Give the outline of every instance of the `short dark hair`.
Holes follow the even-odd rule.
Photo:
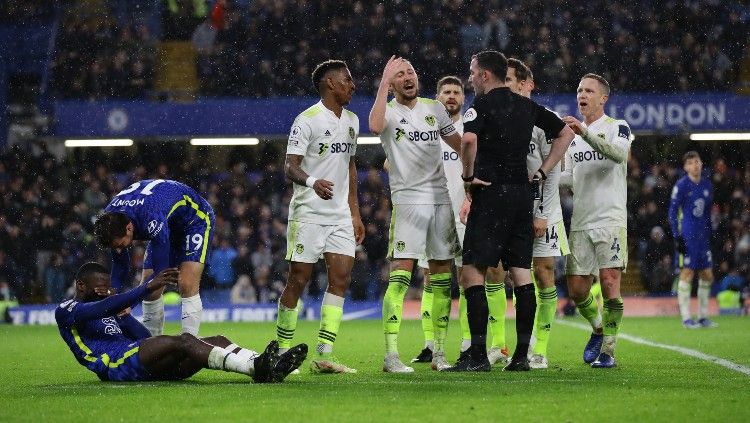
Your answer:
[[[437,83],[437,93],[439,93],[444,85],[457,85],[461,87],[461,91],[464,92],[464,85],[463,81],[459,78],[455,76],[449,76],[445,76],[440,79]]]
[[[701,159],[699,153],[696,151],[692,150],[685,153],[682,158],[683,164],[685,164],[688,160],[692,159],[696,159],[700,160]]]
[[[108,270],[104,266],[99,263],[95,262],[87,262],[81,266],[78,270],[75,275],[75,280],[86,283],[88,278],[93,274],[98,273],[109,274]]]
[[[506,61],[508,62],[507,67],[514,69],[515,74],[517,79],[521,81],[525,80],[529,80],[533,81],[533,75],[531,70],[525,63],[518,59],[514,58],[510,58]]]
[[[326,74],[330,71],[342,69],[348,69],[347,65],[344,61],[340,60],[328,60],[321,63],[316,66],[312,73],[312,81],[313,85],[318,92],[322,92],[321,89],[321,84]]]
[[[507,72],[508,62],[504,54],[495,50],[485,50],[473,55],[472,58],[476,60],[479,68],[490,72],[501,81],[504,81]]]
[[[582,80],[588,78],[593,79],[597,81],[601,84],[604,89],[604,94],[609,96],[610,92],[610,85],[606,79],[600,75],[593,73],[587,73],[581,78]]]
[[[97,244],[104,248],[109,248],[111,245],[114,239],[123,237],[126,234],[127,226],[130,221],[126,214],[119,212],[108,212],[100,215],[94,224],[94,236]]]

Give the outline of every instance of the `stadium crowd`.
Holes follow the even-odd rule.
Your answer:
[[[108,264],[109,256],[94,244],[92,234],[93,219],[111,197],[134,181],[149,178],[177,179],[197,188],[216,210],[216,230],[203,289],[231,290],[232,302],[275,302],[286,280],[286,219],[292,186],[285,181],[281,166],[282,154],[263,152],[259,165],[234,158],[223,171],[207,169],[201,160],[191,160],[172,168],[157,161],[152,164],[141,155],[117,162],[100,156],[62,162],[42,146],[33,154],[18,147],[0,151],[0,292],[8,291],[22,302],[60,301],[71,286],[73,273],[84,262],[95,259]],[[682,170],[672,163],[649,164],[633,155],[629,163],[628,196],[630,214],[629,231],[646,289],[653,293],[671,292],[674,277],[672,240],[666,219],[671,189]],[[727,277],[743,286],[750,277],[750,163],[741,168],[730,168],[720,157],[709,165],[715,189],[715,203],[712,208],[714,264],[718,282]],[[365,245],[358,249],[352,279],[351,296],[355,299],[377,299],[387,277],[386,251],[390,213],[387,174],[374,168],[359,171],[360,208],[366,231]],[[309,294],[317,297],[326,286],[326,273],[321,263],[314,275]],[[131,253],[133,269],[142,267],[143,247],[138,245]],[[572,198],[566,193],[561,197],[566,219],[570,217]],[[133,273],[133,283],[138,284],[141,275]]]
[[[191,39],[196,50],[200,95],[265,97],[313,94],[308,75],[315,64],[330,57],[346,59],[362,94],[376,91],[380,69],[391,53],[410,58],[428,88],[443,74],[466,74],[471,54],[483,48],[495,48],[526,62],[535,72],[539,92],[573,92],[582,73],[593,72],[606,76],[616,91],[674,92],[728,89],[733,85],[745,52],[750,25],[750,7],[746,2],[706,0],[658,2],[652,1],[591,1],[584,3],[559,0],[544,2],[538,0],[484,1],[438,0],[378,2],[355,0],[335,1],[203,0],[169,0],[153,13],[161,13],[161,39]],[[69,13],[62,23],[53,68],[55,93],[63,98],[144,97],[153,86],[154,41],[145,25],[136,19],[113,19],[78,13]]]

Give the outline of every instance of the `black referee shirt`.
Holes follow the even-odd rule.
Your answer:
[[[516,184],[528,182],[526,159],[534,125],[540,128],[547,134],[548,139],[555,138],[564,127],[564,122],[553,112],[525,97],[514,93],[507,87],[493,89],[481,96],[477,97],[471,107],[464,114],[464,133],[470,132],[477,135],[477,151],[474,169],[475,177],[494,184]]]

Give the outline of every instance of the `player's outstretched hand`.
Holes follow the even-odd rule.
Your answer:
[[[566,116],[562,118],[563,122],[567,125],[578,135],[583,135],[587,130],[585,125],[580,121],[576,118],[572,116]]]
[[[110,287],[95,287],[94,290],[95,294],[103,299],[115,294],[116,292],[114,288]]]
[[[533,223],[534,237],[538,238],[544,236],[546,233],[547,225],[547,221],[546,219],[538,218],[534,218]]]
[[[178,269],[174,268],[169,268],[162,271],[155,277],[151,280],[147,289],[151,292],[155,291],[164,287],[167,285],[175,285],[178,283],[179,273]]]
[[[384,68],[383,73],[381,80],[381,84],[391,84],[396,74],[398,73],[400,65],[404,62],[404,59],[393,55],[389,59]]]
[[[334,184],[332,182],[322,179],[317,179],[314,184],[313,187],[314,190],[319,197],[325,200],[330,200],[333,195],[333,188]]]
[[[459,211],[459,216],[460,222],[464,224],[464,226],[467,222],[468,216],[471,207],[471,203],[470,199],[466,198],[465,198],[461,207]]]
[[[357,245],[361,245],[364,240],[365,236],[365,228],[362,221],[360,217],[353,217],[352,220],[355,239]]]

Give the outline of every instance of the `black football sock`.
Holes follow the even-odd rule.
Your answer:
[[[527,356],[534,323],[536,308],[536,297],[533,283],[514,288],[516,300],[516,321],[517,343],[513,358],[522,358]]]

